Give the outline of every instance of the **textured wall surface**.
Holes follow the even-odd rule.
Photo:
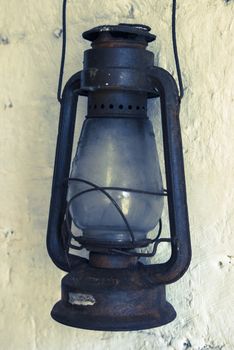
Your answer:
[[[63,350],[88,349],[183,350],[189,349],[200,350],[234,350],[234,290],[234,248],[233,244],[234,216],[234,120],[232,112],[233,102],[233,62],[234,46],[233,35],[234,1],[214,0],[178,1],[178,45],[186,90],[181,109],[181,122],[184,148],[193,250],[193,261],[187,274],[177,283],[168,287],[168,298],[177,310],[178,316],[176,321],[162,328],[128,333],[91,332],[64,327],[51,320],[49,315],[51,307],[60,297],[60,280],[63,274],[51,262],[46,252],[45,239],[59,109],[56,99],[56,92],[61,50],[61,0],[0,0],[0,112],[0,176],[1,190],[0,213],[0,350]],[[157,35],[157,41],[149,47],[154,51],[157,64],[175,73],[170,30],[171,22],[171,1],[153,0],[69,0],[68,5],[68,48],[65,79],[82,67],[82,52],[90,45],[81,38],[81,32],[99,24],[124,22],[149,24]],[[84,100],[79,106],[79,116],[84,115],[86,105]],[[159,106],[150,105],[150,117],[154,115]],[[83,118],[78,118],[78,132]],[[160,125],[155,117],[155,128]]]

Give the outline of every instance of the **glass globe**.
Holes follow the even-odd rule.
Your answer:
[[[75,157],[72,164],[70,178],[80,178],[91,182],[101,187],[120,187],[127,190],[106,190],[118,204],[126,218],[134,234],[136,241],[145,239],[148,232],[156,226],[161,216],[163,208],[163,196],[158,196],[140,193],[128,192],[128,188],[146,191],[163,192],[163,187],[153,128],[151,122],[148,118],[97,118],[85,119],[79,141]],[[130,241],[131,237],[124,221],[120,214],[109,198],[99,191],[95,190],[82,195],[72,201],[70,211],[74,224],[81,229],[87,238],[103,241],[120,242]],[[77,181],[69,181],[68,200],[81,191],[92,188],[92,186]]]

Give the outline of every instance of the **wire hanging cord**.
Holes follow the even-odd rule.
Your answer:
[[[76,194],[69,200],[67,204],[65,220],[66,224],[66,228],[71,238],[79,242],[79,238],[75,236],[72,232],[70,227],[71,219],[74,223],[74,221],[70,214],[70,207],[73,201],[82,195],[94,191],[99,191],[103,193],[112,203],[120,214],[128,230],[131,237],[132,248],[134,248],[135,243],[135,239],[134,234],[130,226],[126,217],[117,203],[113,198],[107,191],[110,190],[122,191],[138,193],[152,195],[163,196],[167,196],[167,191],[165,190],[162,192],[156,192],[137,190],[128,188],[114,187],[101,187],[89,181],[83,179],[77,178],[70,178],[66,181],[74,181],[83,183],[87,184],[93,188],[87,189]],[[154,243],[153,251],[150,253],[145,253],[130,252],[124,251],[120,249],[112,249],[109,251],[116,253],[127,255],[142,257],[149,257],[153,256],[156,252],[157,247],[160,242],[170,242],[171,240],[166,238],[164,239],[159,239],[161,234],[162,228],[162,222],[160,218],[159,223],[159,230],[157,236],[153,239],[148,239],[149,244]],[[72,245],[71,247],[79,250],[84,248],[82,245],[79,247]]]
[[[57,94],[57,99],[60,104],[62,100],[62,93],[61,95],[62,90],[63,78],[65,61],[66,53],[66,39],[67,35],[66,34],[66,10],[67,0],[63,0],[62,15],[62,46],[61,59],[59,76]]]
[[[174,56],[176,67],[178,80],[179,86],[179,101],[181,101],[184,95],[184,89],[181,71],[177,47],[176,30],[176,0],[173,0],[172,9],[172,40],[173,46]]]

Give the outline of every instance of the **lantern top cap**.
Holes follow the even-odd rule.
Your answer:
[[[140,38],[144,40],[147,43],[154,41],[156,38],[156,36],[150,33],[149,33],[151,29],[150,27],[142,24],[137,24],[121,23],[117,25],[104,25],[95,27],[83,33],[83,38],[90,41],[94,41],[103,33],[108,33],[115,37],[121,36],[126,38],[127,39],[131,38],[132,40]]]

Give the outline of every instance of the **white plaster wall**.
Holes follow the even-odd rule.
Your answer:
[[[127,333],[93,332],[69,328],[58,324],[51,320],[49,315],[51,307],[60,296],[60,280],[63,274],[51,262],[46,252],[45,239],[59,109],[56,99],[57,78],[59,70],[61,43],[60,30],[61,0],[0,0],[0,155],[0,181],[1,185],[0,212],[0,350],[87,350],[91,349],[158,350],[209,350],[234,350],[234,317],[233,313],[234,295],[233,287],[234,279],[234,252],[232,232],[234,228],[234,121],[232,110],[233,104],[233,60],[234,48],[233,33],[234,0],[178,0],[178,45],[186,90],[181,109],[181,122],[184,148],[193,250],[193,261],[187,274],[177,283],[168,287],[168,297],[178,312],[177,320],[163,328]],[[160,65],[175,74],[170,28],[171,24],[171,0],[69,0],[68,5],[68,48],[65,79],[82,67],[82,52],[90,45],[80,37],[83,31],[100,24],[124,22],[149,24],[159,38],[151,46]],[[84,114],[85,106],[83,101],[79,107],[80,116]],[[154,104],[149,111],[153,117]],[[79,117],[78,130],[83,120]]]

